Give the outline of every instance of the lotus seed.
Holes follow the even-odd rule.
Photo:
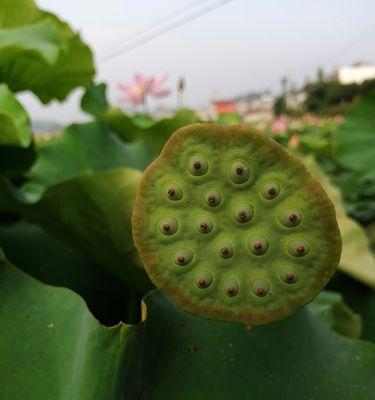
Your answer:
[[[252,235],[248,240],[248,247],[251,252],[255,255],[262,255],[266,253],[269,247],[268,242],[264,236],[262,235]]]
[[[279,183],[275,182],[271,182],[273,183],[269,183],[264,186],[262,191],[262,195],[265,199],[269,200],[273,199],[277,197],[280,191],[280,187]]]
[[[208,206],[213,207],[217,207],[221,202],[221,196],[219,192],[215,191],[207,191],[205,195],[205,201]]]
[[[208,170],[208,163],[206,159],[202,156],[198,155],[191,157],[189,161],[189,170],[190,174],[196,176],[200,176],[206,174]]]
[[[261,278],[254,279],[251,286],[253,293],[259,297],[263,297],[267,295],[270,291],[270,286],[267,280],[266,280],[262,278]]]
[[[233,210],[233,215],[236,221],[243,223],[247,222],[253,217],[254,213],[254,208],[252,204],[244,202],[240,202]]]
[[[169,200],[175,201],[179,200],[183,197],[183,193],[181,188],[178,185],[174,184],[169,184],[164,187],[164,192],[166,196]]]
[[[236,161],[232,163],[230,170],[230,177],[233,182],[237,184],[241,184],[245,182],[249,179],[250,175],[250,168],[247,162],[246,162],[242,160],[236,160]]]
[[[175,234],[178,228],[178,222],[176,218],[171,216],[170,216],[162,219],[159,224],[160,230],[163,234],[167,235],[171,235]]]
[[[284,282],[289,284],[297,282],[298,277],[296,271],[290,268],[281,268],[279,272],[279,275],[280,277]]]
[[[196,278],[196,283],[197,287],[203,289],[208,287],[212,284],[213,280],[213,276],[211,272],[207,271],[203,271],[199,273]]]
[[[224,284],[224,291],[226,295],[230,297],[234,297],[238,293],[239,289],[239,284],[237,279],[232,277],[228,279],[227,279]]]
[[[190,249],[187,248],[179,250],[175,255],[174,258],[176,264],[182,266],[188,265],[192,260],[193,258],[193,251]]]
[[[310,246],[303,240],[292,240],[288,243],[287,247],[289,254],[296,257],[300,257],[304,256],[309,253],[310,249]]]
[[[200,216],[196,219],[196,223],[197,229],[198,231],[203,234],[207,234],[211,232],[213,229],[213,223],[211,219],[205,216]]]
[[[219,256],[225,259],[231,258],[233,255],[233,248],[232,243],[228,240],[224,240],[220,242],[217,248]]]
[[[300,224],[302,218],[300,212],[297,211],[289,208],[282,210],[279,214],[278,219],[280,223],[284,226],[289,227],[294,227]]]

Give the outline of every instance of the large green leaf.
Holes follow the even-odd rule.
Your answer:
[[[108,108],[108,104],[106,96],[106,85],[103,83],[97,85],[93,84],[88,87],[81,100],[81,106],[82,110],[94,116],[99,117],[103,116],[106,112]]]
[[[363,223],[367,224],[375,219],[375,209],[373,200],[375,195],[375,157],[374,153],[375,143],[375,89],[365,94],[358,101],[354,103],[344,121],[338,128],[336,135],[337,150],[336,155],[338,163],[347,170],[336,179],[336,183],[342,191],[346,202],[347,210],[357,219]]]
[[[346,168],[356,171],[360,171],[362,175],[361,179],[364,180],[368,179],[375,180],[375,159],[374,155],[375,141],[375,89],[364,95],[352,108],[349,112],[344,122],[339,127],[336,134],[337,148],[337,160]]]
[[[154,158],[158,156],[164,145],[174,131],[186,125],[199,121],[198,117],[194,111],[187,109],[181,109],[172,117],[159,120],[155,122],[144,116],[137,116],[131,117],[125,114],[119,109],[109,109],[104,118],[110,129],[115,132],[126,142],[136,142],[128,146],[129,150],[135,152],[143,161],[141,166],[143,170]]]
[[[214,399],[218,400],[241,399],[260,399],[264,400],[285,399],[291,400],[310,399],[350,400],[357,399],[373,399],[373,390],[375,362],[375,344],[345,338],[329,330],[304,309],[281,321],[262,327],[247,327],[242,325],[211,321],[185,313],[159,292],[156,291],[146,297],[147,311],[147,319],[142,328],[143,347],[138,366],[140,375],[137,382],[139,397],[147,399]]]
[[[31,90],[39,97],[42,102],[47,103],[53,99],[64,100],[73,89],[78,86],[87,86],[91,81],[94,74],[93,60],[91,50],[81,40],[79,34],[73,32],[71,28],[52,14],[37,9],[33,0],[18,0],[16,8],[13,1],[5,0],[0,0],[0,82],[5,82],[15,92],[27,90]]]
[[[0,84],[0,145],[20,147],[27,148],[30,144],[32,140],[32,135],[29,126],[29,121],[27,113],[9,89],[6,84]]]
[[[66,128],[60,136],[40,148],[37,161],[28,174],[29,181],[23,188],[23,192],[28,196],[32,198],[38,198],[45,190],[51,186],[71,179],[85,172],[92,171],[103,171],[115,168],[128,166],[132,167],[137,163],[137,159],[120,141],[117,137],[113,135],[107,130],[105,125],[99,121],[82,124],[74,124]]]
[[[121,324],[111,328],[106,328],[93,318],[82,299],[68,289],[44,285],[24,274],[4,260],[0,264],[0,323],[2,328],[0,332],[0,398],[6,400],[66,400],[120,400],[126,388],[127,383],[124,379],[127,373],[128,365],[133,349],[134,333],[128,326]]]
[[[312,158],[302,158],[300,157],[312,175],[323,187],[334,204],[336,211],[337,219],[343,242],[341,260],[340,259],[339,269],[362,282],[374,288],[375,288],[375,261],[370,249],[369,242],[365,232],[355,220],[347,216],[343,204],[340,191],[332,185],[329,179]]]
[[[373,373],[375,366],[375,344],[343,338],[326,328],[305,310],[279,322],[263,327],[252,328],[241,325],[211,321],[185,313],[179,309],[158,290],[145,297],[146,311],[142,325],[131,327],[122,324],[106,329],[91,316],[82,300],[74,293],[66,289],[47,286],[31,278],[3,260],[0,266],[0,323],[5,329],[0,329],[0,383],[2,398],[16,400],[66,399],[73,400],[172,399],[180,400],[212,398],[223,400],[236,398],[251,399],[327,399],[334,400],[371,399],[373,392]]]
[[[139,322],[139,304],[134,304],[137,300],[137,295],[133,289],[126,286],[122,282],[106,272],[96,263],[80,252],[64,245],[36,225],[22,221],[14,224],[0,225],[0,245],[11,262],[30,275],[45,283],[56,286],[63,286],[73,290],[82,296],[95,316],[103,323],[107,325],[113,325],[121,320],[128,322]]]
[[[361,316],[355,313],[344,303],[342,295],[338,293],[324,290],[315,298],[313,302],[308,305],[308,309],[322,322],[335,331],[345,336],[357,339],[361,336],[362,325]]]
[[[152,287],[144,269],[139,259],[133,243],[131,231],[131,215],[141,175],[140,171],[125,168],[101,172],[88,172],[70,180],[49,188],[38,202],[21,210],[22,215],[39,224],[48,231],[68,244],[88,254],[104,268],[119,278],[132,284],[140,290],[145,291]]]

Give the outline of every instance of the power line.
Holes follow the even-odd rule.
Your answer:
[[[99,63],[104,63],[113,59],[119,56],[151,41],[163,35],[184,25],[189,22],[198,18],[234,0],[222,0],[212,5],[210,5],[200,10],[185,17],[174,23],[172,23],[160,29],[153,34],[147,35],[131,42],[130,43],[126,43],[106,56],[99,60]]]
[[[126,37],[109,46],[113,49],[106,49],[103,53],[111,53],[116,50],[117,46],[123,46],[125,42],[133,41],[136,38],[152,31],[164,24],[176,18],[181,16],[187,12],[190,11],[198,6],[202,6],[202,4],[206,2],[212,0],[197,0],[190,3],[173,11],[162,16],[150,22],[145,26]],[[104,58],[105,54],[101,54]]]

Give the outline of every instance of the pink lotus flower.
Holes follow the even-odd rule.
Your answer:
[[[154,77],[150,78],[146,78],[140,74],[135,74],[132,84],[119,83],[119,88],[123,93],[120,99],[125,102],[129,102],[135,105],[145,104],[146,97],[151,96],[157,98],[162,98],[167,96],[170,94],[170,90],[162,87],[163,84],[168,77],[165,75],[161,75]]]
[[[287,130],[288,126],[288,117],[285,115],[283,114],[278,117],[278,118],[273,124],[272,123],[271,130],[274,135],[277,135]]]

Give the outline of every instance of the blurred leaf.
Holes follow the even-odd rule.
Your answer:
[[[243,119],[242,118],[239,114],[235,113],[229,113],[227,114],[220,114],[216,120],[215,123],[221,125],[237,125],[243,123]]]
[[[48,103],[53,99],[64,100],[73,89],[78,86],[87,86],[91,81],[94,74],[93,60],[91,51],[81,40],[79,35],[73,32],[69,25],[61,21],[54,15],[37,9],[33,0],[22,0],[17,2],[18,13],[14,12],[15,5],[13,1],[5,0],[0,0],[0,82],[6,82],[11,90],[16,92],[30,90],[36,94],[43,103]]]
[[[86,172],[70,180],[49,187],[40,200],[34,204],[22,208],[20,214],[37,223],[67,244],[85,253],[95,260],[106,270],[120,279],[129,283],[138,289],[144,292],[152,287],[134,246],[131,231],[131,216],[137,190],[141,176],[141,172],[127,168],[98,172]]]
[[[348,276],[339,273],[332,279],[328,286],[329,290],[340,291],[344,297],[345,303],[349,305],[355,312],[361,315],[362,323],[362,331],[361,338],[375,342],[375,291],[367,286],[364,285],[359,282],[354,280]]]
[[[126,142],[132,142],[136,140],[141,138],[142,132],[141,128],[133,122],[132,118],[125,114],[124,114],[122,110],[118,108],[109,108],[104,118],[110,129],[118,134],[119,137]]]
[[[344,303],[342,295],[338,293],[326,291],[322,291],[308,306],[309,311],[319,319],[324,324],[338,333],[344,336],[356,339],[360,338],[362,326],[360,315],[356,314]]]
[[[345,167],[355,171],[360,171],[363,175],[362,179],[368,179],[375,180],[375,159],[374,155],[375,141],[375,90],[367,93],[354,104],[343,123],[339,126],[336,134],[337,146],[337,159],[340,164]]]
[[[133,356],[135,335],[131,328],[123,324],[110,328],[105,327],[92,317],[84,302],[79,296],[67,289],[47,286],[31,278],[4,260],[0,265],[0,323],[3,328],[0,332],[0,367],[2,372],[0,378],[1,398],[9,400],[73,399],[86,400],[120,400],[126,388],[126,382],[124,378],[128,373],[129,363]]]
[[[130,303],[130,295],[135,296],[134,290],[127,287],[120,281],[106,272],[98,265],[80,252],[67,247],[37,226],[24,221],[8,226],[0,225],[0,245],[11,262],[30,275],[45,283],[56,286],[64,286],[73,290],[82,296],[95,316],[104,324],[109,325],[117,324],[120,320],[128,322],[138,322],[140,309],[137,303],[135,310]]]
[[[26,148],[30,146],[32,139],[32,134],[29,128],[29,121],[27,113],[10,90],[5,84],[0,84],[0,145],[13,146]]]
[[[28,174],[30,180],[23,188],[23,192],[31,198],[38,198],[48,187],[68,180],[88,171],[103,171],[114,168],[126,166],[132,166],[138,162],[137,158],[131,154],[119,140],[113,135],[108,132],[104,124],[98,121],[82,124],[74,124],[65,129],[62,134],[39,149],[39,153],[37,161]]]
[[[345,120],[338,128],[336,136],[337,148],[336,157],[338,163],[347,170],[335,181],[342,191],[345,199],[348,203],[348,211],[357,219],[363,223],[367,224],[375,220],[375,210],[373,205],[375,193],[375,157],[374,153],[375,143],[375,89],[363,95],[364,96],[352,105]]]
[[[144,131],[144,139],[151,151],[155,158],[158,156],[164,146],[164,145],[171,135],[178,129],[184,126],[194,123],[199,122],[199,119],[195,112],[195,111],[187,109],[180,109],[173,117],[169,118],[162,119],[158,121],[153,125]]]
[[[104,118],[110,129],[118,134],[120,138],[126,142],[134,142],[126,145],[128,152],[138,161],[130,166],[144,170],[150,162],[158,156],[165,143],[176,129],[192,123],[198,122],[198,118],[194,111],[186,109],[179,110],[173,117],[159,120],[155,122],[151,119],[143,115],[137,115],[133,117],[129,117],[119,109],[109,109]]]
[[[334,204],[343,244],[339,269],[362,282],[374,288],[375,288],[375,261],[369,247],[369,243],[366,234],[359,224],[354,220],[346,215],[341,196],[340,191],[330,183],[329,179],[312,158],[300,157],[301,161],[305,164],[311,174],[323,187]]]
[[[97,85],[93,84],[87,88],[81,100],[81,106],[82,110],[94,116],[99,117],[105,114],[108,107],[108,103],[106,97],[106,85],[103,83]]]
[[[138,367],[140,375],[137,381],[139,398],[156,400],[173,398],[174,400],[197,399],[260,399],[264,400],[285,399],[291,400],[310,399],[351,400],[356,399],[372,399],[373,393],[375,358],[375,344],[345,338],[331,331],[303,308],[291,317],[264,327],[251,327],[208,320],[183,312],[159,291],[154,291],[145,298],[147,309],[147,319],[141,327],[143,344]]]

